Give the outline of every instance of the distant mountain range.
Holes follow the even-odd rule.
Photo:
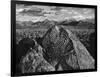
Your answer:
[[[51,20],[53,21],[46,19],[43,21],[34,22],[30,21],[16,21],[16,29],[30,28],[49,28],[54,25],[58,25],[69,26],[74,26],[83,27],[90,28],[94,28],[95,22],[95,20],[93,19],[87,19],[76,21],[78,20],[72,19],[69,20],[67,19],[63,21],[55,21]]]

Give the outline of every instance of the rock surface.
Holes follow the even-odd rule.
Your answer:
[[[68,33],[71,40],[72,40],[75,51],[77,55],[78,62],[80,67],[80,69],[94,69],[95,67],[94,68],[95,64],[95,61],[88,51],[85,47],[76,37],[76,36],[71,33],[71,31],[67,30]]]
[[[74,35],[70,32],[72,31],[66,30],[64,28],[57,26],[53,26],[53,27],[49,29],[45,35],[44,35],[42,43],[43,47],[44,49],[45,47],[47,57],[47,61],[57,69],[55,70],[59,69],[59,65],[61,65],[62,69],[65,70],[80,69],[90,69],[94,68],[94,60],[89,53],[85,47],[75,36],[76,35]]]
[[[21,61],[21,66],[22,64],[21,70],[22,68],[22,73],[31,73],[38,72],[42,72],[55,71],[54,67],[49,64],[43,57],[43,54],[42,47],[38,45],[35,49],[31,49],[26,55],[26,56],[23,57]]]

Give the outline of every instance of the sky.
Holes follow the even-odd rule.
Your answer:
[[[16,4],[16,20],[19,21],[31,21],[35,22],[42,21],[46,19],[50,20],[53,21],[51,20],[58,21],[62,21],[68,19],[66,20],[70,19],[74,19],[79,20],[89,18],[89,19],[94,18],[95,15],[93,14],[95,14],[94,11],[95,13],[94,9],[87,8],[83,8],[69,7],[62,7],[58,6],[60,7],[56,6],[58,7],[54,6],[50,6],[36,5],[28,5],[20,4]]]

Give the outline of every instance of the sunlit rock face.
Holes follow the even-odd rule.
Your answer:
[[[45,48],[48,53],[48,55],[52,55],[51,56],[53,55],[58,56],[60,54],[62,53],[60,52],[64,52],[64,49],[68,42],[71,41],[68,36],[68,33],[64,30],[62,29],[64,28],[60,28],[56,26],[53,26],[55,27],[50,28],[44,36],[43,39],[42,44],[44,48]],[[71,44],[70,44],[71,46],[73,45]],[[66,49],[67,49],[67,48],[66,47]],[[69,47],[69,49],[70,49],[70,48]]]
[[[80,69],[79,66],[75,51],[74,49],[72,40],[70,39],[68,33],[66,32],[67,31],[62,28],[63,27],[54,26],[53,27],[49,29],[45,35],[44,35],[42,43],[43,47],[45,48],[47,57],[46,57],[49,63],[50,62],[54,67],[55,65],[56,70],[60,69],[59,68],[59,64],[61,66],[62,70],[69,70],[76,69]]]
[[[58,26],[54,26],[52,27],[51,27],[43,37],[42,45],[43,47],[46,51],[45,56],[44,56],[47,61],[53,66],[54,66],[56,70],[59,70],[59,68],[62,70],[66,70],[81,69],[89,69],[94,68],[94,60],[88,52],[86,48],[84,46],[75,36],[76,35],[74,35],[70,32],[72,31],[66,30],[63,28]]]
[[[70,32],[72,31],[66,30],[68,32],[69,36],[73,43],[74,48],[77,56],[79,67],[80,65],[80,69],[94,69],[95,67],[95,61],[93,57],[92,57],[84,45],[79,41],[75,35]]]

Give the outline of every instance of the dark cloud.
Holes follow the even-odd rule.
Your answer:
[[[44,16],[46,14],[53,14],[50,12],[43,12]]]
[[[51,8],[51,10],[59,11],[63,8],[59,7],[54,7],[56,8]]]
[[[44,14],[43,12],[42,14],[42,9],[38,8],[32,8],[30,9],[24,9],[24,10],[20,12],[20,14],[25,15],[38,16],[43,16]]]

